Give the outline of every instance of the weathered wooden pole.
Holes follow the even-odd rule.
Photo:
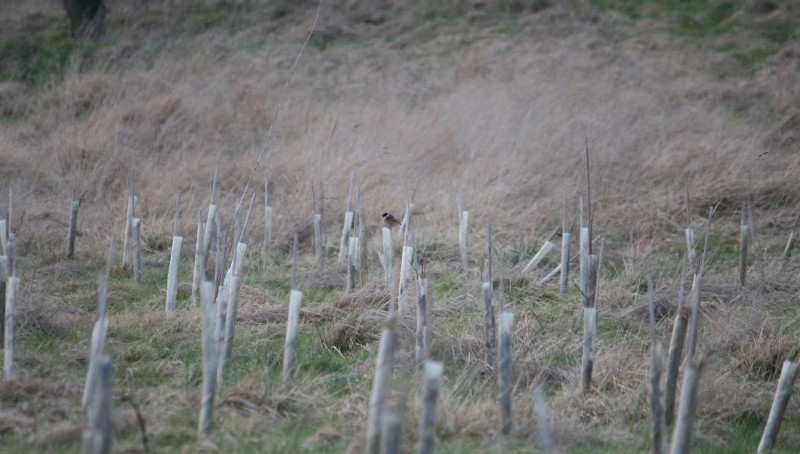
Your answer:
[[[420,425],[419,432],[419,454],[430,454],[434,453],[435,441],[436,410],[441,380],[443,373],[443,363],[434,361],[426,361],[424,371],[425,375],[423,401],[423,414]]]
[[[8,261],[6,255],[0,255],[0,338],[4,338],[5,324],[5,309],[6,287],[8,276]]]
[[[512,414],[511,391],[512,355],[511,353],[512,337],[512,331],[514,314],[510,312],[501,312],[500,317],[501,332],[499,369],[500,375],[500,390],[501,412],[501,433],[505,435],[509,434],[513,425]]]
[[[129,187],[128,202],[126,216],[125,230],[123,236],[123,257],[122,255],[123,265],[127,265],[130,262],[132,242],[132,223],[135,212],[136,199],[134,189],[134,172],[131,170],[129,177]]]
[[[193,269],[192,292],[191,297],[193,307],[198,307],[200,289],[200,285],[205,279],[205,272],[204,268],[205,258],[204,242],[205,230],[205,225],[202,219],[202,215],[198,211],[197,232],[196,239],[195,256]]]
[[[355,291],[358,259],[358,250],[359,239],[356,237],[350,237],[348,244],[347,272],[346,293],[348,294]]]
[[[462,263],[463,270],[466,271],[468,266],[467,243],[467,237],[469,218],[469,211],[462,211],[460,216],[459,233],[459,245]]]
[[[783,364],[781,373],[771,408],[765,428],[758,446],[757,454],[766,454],[771,448],[777,437],[785,411],[787,407],[794,383],[798,376],[799,369],[796,361],[785,360]]]
[[[419,364],[427,359],[428,350],[428,327],[427,304],[426,296],[427,290],[427,279],[423,272],[417,276],[417,290],[418,296],[416,334],[415,357],[415,362]]]
[[[84,409],[89,409],[93,408],[93,401],[96,395],[96,391],[100,364],[99,361],[104,355],[104,346],[109,322],[106,316],[107,297],[108,293],[107,288],[107,274],[101,273],[98,279],[98,287],[97,296],[98,300],[97,313],[98,311],[97,319],[92,332],[90,343],[90,350],[88,356],[88,369],[85,384],[82,405]]]
[[[534,256],[523,269],[522,272],[523,274],[535,269],[538,265],[555,247],[552,241],[552,237],[543,244]]]
[[[742,211],[740,227],[739,247],[740,245],[739,264],[739,280],[741,286],[745,286],[746,282],[747,262],[750,236],[749,233],[750,227],[747,223],[746,216],[746,204],[742,204]]]
[[[387,320],[383,330],[377,360],[372,392],[370,400],[367,433],[367,454],[377,454],[379,451],[384,413],[391,389],[393,360],[396,339],[397,335],[396,331],[398,320],[397,314],[391,314]]]
[[[650,385],[651,423],[651,431],[650,435],[651,447],[652,454],[661,454],[665,452],[665,433],[662,380],[664,359],[664,350],[662,344],[657,341],[656,330],[654,293],[652,276],[648,273],[647,279],[648,287],[648,302],[651,337],[651,362]]]
[[[71,210],[67,240],[67,258],[71,258],[74,256],[75,246],[75,242],[77,234],[77,219],[81,201],[80,198],[76,198],[74,188],[73,189],[73,197],[71,203]]]
[[[402,428],[402,420],[395,412],[389,412],[385,414],[382,423],[382,433],[380,451],[381,454],[400,454],[400,443]]]
[[[178,270],[180,258],[180,253],[183,237],[178,235],[179,225],[179,207],[180,197],[176,197],[175,222],[173,232],[173,237],[170,261],[169,265],[167,289],[166,304],[166,311],[168,314],[174,312],[177,291],[178,277]]]
[[[14,326],[14,322],[16,295],[19,287],[20,279],[13,275],[7,278],[5,297],[5,308],[4,321],[5,325],[4,334],[4,371],[5,379],[10,381],[15,379],[14,351],[15,349]]]
[[[97,385],[91,411],[89,413],[89,426],[84,435],[84,454],[107,454],[111,452],[113,441],[112,405],[113,401],[111,390],[112,374],[112,365],[111,358],[107,355],[102,355],[94,360],[98,363],[97,378]]]
[[[141,222],[140,218],[134,218],[132,223],[133,235],[133,269],[134,281],[136,284],[140,284],[142,275],[141,248]]]
[[[567,295],[568,289],[570,250],[571,233],[565,230],[562,234],[561,264],[560,265],[560,293],[563,297]]]
[[[398,292],[398,311],[402,316],[407,310],[408,302],[409,284],[411,267],[411,262],[414,252],[414,248],[409,246],[404,246],[401,258],[400,277]]]
[[[297,332],[299,321],[299,311],[303,293],[297,290],[292,290],[290,296],[290,301],[285,342],[284,358],[283,365],[283,386],[287,391],[291,388],[295,370],[295,357]]]
[[[485,341],[487,358],[487,362],[490,367],[495,367],[496,362],[495,357],[497,349],[496,342],[497,338],[496,333],[495,312],[493,302],[493,292],[491,283],[485,281],[482,285],[482,290],[484,302],[485,314]]]
[[[269,178],[268,175],[265,179],[265,194],[264,203],[265,223],[264,232],[263,255],[264,267],[265,271],[268,269],[271,263],[271,245],[273,229],[273,209],[270,205],[269,196]]]
[[[201,284],[200,293],[203,309],[202,371],[203,375],[202,382],[202,393],[201,406],[198,427],[198,432],[202,435],[208,435],[213,417],[214,399],[216,387],[216,380],[218,356],[218,342],[215,326],[216,320],[214,302],[214,284],[209,281],[205,281]]]
[[[537,385],[534,389],[534,401],[537,418],[539,436],[541,440],[543,448],[543,452],[546,454],[552,454],[554,451],[554,445],[551,432],[548,414],[548,410],[542,389],[542,385]]]

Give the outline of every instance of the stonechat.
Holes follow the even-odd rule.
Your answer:
[[[382,215],[384,226],[391,228],[395,225],[401,225],[403,224],[399,221],[392,215],[388,213],[383,213]]]

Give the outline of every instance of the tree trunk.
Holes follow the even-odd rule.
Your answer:
[[[105,25],[104,21],[106,12],[106,8],[102,0],[61,0],[71,24],[72,33],[75,38],[82,39],[95,39],[105,34]]]

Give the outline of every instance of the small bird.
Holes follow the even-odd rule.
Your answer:
[[[383,213],[382,216],[384,225],[389,228],[391,229],[394,225],[401,225],[403,224],[399,221],[392,215],[388,213]]]

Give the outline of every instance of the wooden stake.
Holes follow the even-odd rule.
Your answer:
[[[413,247],[408,246],[404,246],[402,252],[401,260],[400,277],[398,292],[398,311],[401,315],[406,312],[408,304],[409,283],[411,266],[411,262],[414,252]]]
[[[96,393],[96,389],[99,376],[99,360],[104,356],[104,345],[108,327],[108,320],[105,314],[105,309],[107,302],[107,277],[104,273],[100,273],[98,280],[98,289],[97,293],[98,301],[98,317],[92,332],[90,344],[90,349],[88,357],[88,365],[87,377],[85,383],[82,405],[83,409],[91,409]]]
[[[87,430],[84,434],[84,453],[89,454],[106,454],[111,452],[113,442],[112,403],[111,383],[112,379],[112,363],[109,355],[104,355],[95,359],[99,363],[97,375],[98,377],[98,383],[92,411],[90,411],[89,426]]]
[[[173,236],[172,247],[168,275],[166,306],[166,311],[168,314],[174,312],[177,291],[178,277],[178,269],[180,258],[180,251],[183,239],[181,236]]]
[[[134,218],[132,223],[133,235],[133,269],[134,281],[136,284],[140,284],[142,275],[141,249],[141,222],[140,218]]]
[[[295,370],[295,357],[297,332],[299,321],[299,311],[301,302],[303,297],[303,293],[297,290],[292,290],[290,296],[289,315],[288,313],[283,366],[283,383],[284,387],[287,391],[291,388]]]
[[[402,428],[402,420],[395,412],[389,412],[384,416],[382,424],[382,433],[380,451],[381,454],[399,454],[400,450],[400,443]]]
[[[502,312],[500,315],[501,333],[500,354],[500,361],[499,365],[500,373],[500,389],[501,411],[501,433],[505,435],[509,434],[512,428],[511,385],[512,360],[511,356],[512,332],[514,314],[509,312]]]
[[[467,236],[469,217],[469,211],[462,211],[460,220],[459,229],[459,244],[461,256],[463,270],[466,271],[468,266],[467,245]]]
[[[317,269],[318,272],[322,272],[324,264],[324,251],[322,219],[322,215],[318,213],[314,215],[314,228],[315,246],[315,250]]]
[[[198,307],[200,287],[201,282],[205,280],[203,265],[205,261],[205,252],[203,248],[205,233],[205,224],[203,223],[201,213],[198,212],[197,231],[196,240],[195,257],[193,270],[192,291],[191,298],[193,307]]]
[[[434,452],[435,442],[436,409],[442,375],[443,375],[443,363],[434,361],[425,361],[425,384],[423,402],[423,414],[419,431],[419,436],[420,442],[418,454],[431,454]]]
[[[653,283],[652,276],[648,273],[647,277],[648,289],[648,302],[651,336],[651,371],[650,380],[651,428],[651,452],[654,454],[662,454],[665,450],[664,439],[665,441],[665,433],[663,401],[662,379],[664,358],[664,350],[662,345],[657,341],[656,332],[655,309]]]
[[[265,219],[265,229],[264,234],[263,255],[265,273],[271,263],[271,245],[273,225],[273,210],[269,203],[269,178],[268,175],[265,179],[265,197],[264,201]]]
[[[492,247],[492,228],[490,223],[487,228],[487,281],[493,284],[493,276],[492,271],[493,266]]]
[[[696,406],[696,398],[700,375],[702,368],[702,363],[694,364],[689,362],[684,373],[684,380],[682,389],[677,424],[673,436],[671,454],[686,454],[690,452],[690,444],[694,413]]]
[[[4,256],[0,256],[0,329],[0,338],[4,338],[5,326],[5,310],[6,288],[6,284],[8,277],[8,262],[7,257],[3,255]]]
[[[67,243],[68,241],[67,250],[67,258],[72,258],[74,255],[75,246],[75,242],[77,234],[77,223],[78,211],[80,206],[81,200],[75,197],[73,190],[73,199],[71,202],[71,212],[69,225]]]
[[[4,371],[5,379],[10,381],[15,379],[14,350],[15,350],[14,323],[16,295],[19,288],[20,279],[12,274],[7,280],[5,298],[5,310],[4,349]]]
[[[552,454],[554,451],[554,446],[549,421],[547,404],[544,397],[542,389],[542,385],[537,385],[534,389],[534,401],[537,418],[539,433],[543,448],[543,452],[546,454]]]
[[[417,276],[417,288],[418,296],[416,334],[415,357],[416,364],[420,364],[427,359],[428,345],[428,329],[427,306],[426,296],[427,282],[427,278],[423,275]]]
[[[125,229],[123,237],[123,265],[127,265],[130,261],[131,252],[132,228],[132,222],[135,212],[135,204],[136,202],[134,188],[134,172],[131,170],[129,178],[129,192],[126,219]]]
[[[771,408],[765,428],[758,446],[757,454],[766,454],[772,447],[777,437],[781,424],[783,416],[787,407],[794,383],[798,376],[798,365],[795,361],[786,360],[783,364],[781,373]]]
[[[382,432],[382,423],[387,401],[390,395],[392,379],[393,358],[397,333],[396,333],[398,317],[395,313],[388,318],[383,330],[376,364],[376,368],[369,408],[367,435],[367,454],[378,454]]]
[[[739,266],[739,277],[740,285],[744,287],[746,283],[747,259],[750,239],[749,232],[750,228],[746,221],[745,210],[745,206],[743,203],[742,212],[742,219],[740,225],[740,234],[739,243],[740,247]]]
[[[338,263],[341,264],[345,263],[345,259],[347,255],[348,249],[348,240],[350,232],[353,222],[354,213],[351,211],[347,211],[345,214],[341,238],[340,243],[340,248],[339,252]]]
[[[214,285],[211,281],[205,281],[201,284],[200,293],[203,309],[203,317],[202,368],[203,372],[202,387],[202,399],[198,427],[199,435],[207,436],[210,432],[210,428],[213,417],[214,399],[216,388],[216,380],[218,356],[218,344],[215,326]]]
[[[589,251],[590,247],[589,228],[581,227],[580,232],[579,264],[580,270],[580,286],[582,306],[586,307],[587,305],[586,299],[589,294],[588,284],[589,274]]]
[[[358,262],[358,244],[359,242],[357,237],[350,237],[348,244],[347,271],[346,293],[349,294],[355,291],[355,280],[357,271],[356,266]]]
[[[290,282],[292,290],[298,290],[296,277],[298,252],[299,246],[298,233],[295,231],[293,235],[292,257],[291,266],[291,273]]]
[[[570,250],[571,234],[567,231],[563,231],[562,236],[561,263],[560,270],[560,293],[563,297],[567,295],[568,287]]]
[[[490,367],[495,367],[495,357],[497,349],[496,344],[496,334],[495,313],[492,298],[492,288],[491,283],[485,282],[482,285],[485,310],[485,341],[487,357],[487,362]]]

